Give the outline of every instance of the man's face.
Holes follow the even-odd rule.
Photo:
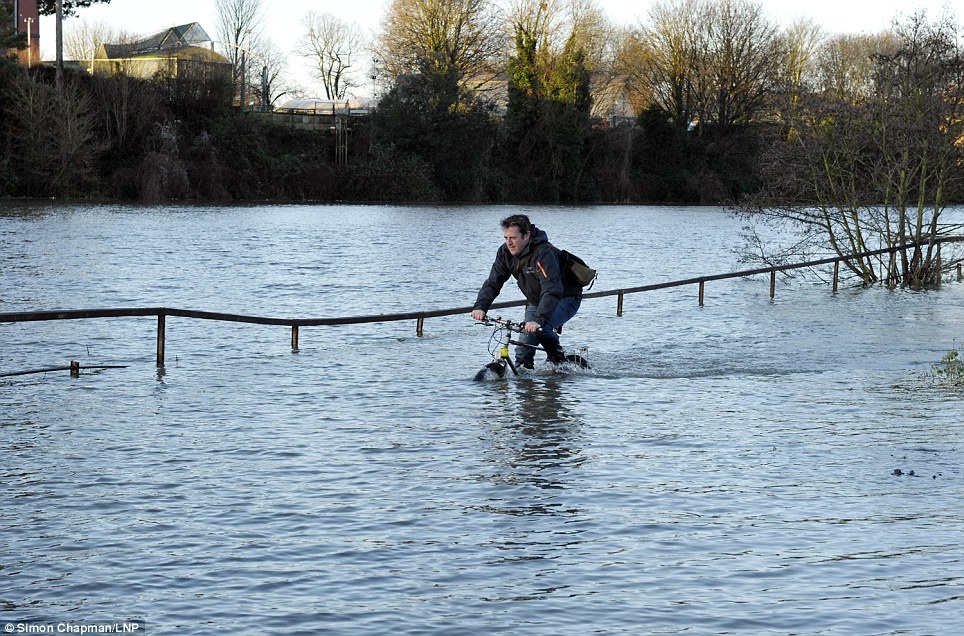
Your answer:
[[[504,229],[504,238],[507,247],[511,255],[516,256],[522,252],[528,244],[531,233],[521,234],[519,227],[511,226]]]

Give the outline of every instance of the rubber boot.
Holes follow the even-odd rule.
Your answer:
[[[555,364],[565,363],[566,355],[558,340],[551,337],[543,335],[541,332],[537,332],[536,336],[540,344],[547,353],[548,362]]]

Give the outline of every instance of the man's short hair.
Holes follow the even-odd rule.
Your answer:
[[[517,214],[504,218],[501,222],[501,226],[503,230],[515,226],[523,236],[532,232],[533,227],[527,215]]]

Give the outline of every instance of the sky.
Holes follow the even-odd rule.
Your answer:
[[[888,28],[895,17],[908,15],[920,9],[926,10],[931,19],[936,19],[946,7],[960,22],[964,21],[964,0],[808,0],[804,2],[789,0],[759,0],[766,13],[781,25],[786,25],[801,17],[811,18],[831,33],[874,33]],[[198,22],[212,38],[216,38],[215,0],[111,0],[109,4],[95,4],[65,22],[65,29],[83,20],[93,24],[102,22],[118,29],[138,35],[148,35],[180,24]],[[356,22],[369,30],[378,26],[390,0],[262,0],[268,15],[265,34],[283,53],[289,53],[302,33],[301,19],[309,11],[332,14],[347,22]],[[635,24],[644,17],[653,0],[597,0],[605,13],[617,25]],[[309,76],[302,58],[290,57],[289,67],[294,80],[310,93],[321,94],[321,90]],[[40,19],[41,53],[43,59],[52,59],[54,55],[55,26],[52,18],[45,17]],[[293,5],[297,6],[293,13],[288,12]]]

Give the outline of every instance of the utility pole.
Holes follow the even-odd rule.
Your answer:
[[[243,114],[245,112],[246,88],[246,49],[241,48],[241,73],[240,82],[241,80],[240,89],[240,110]]]
[[[269,93],[268,71],[267,64],[262,66],[261,80],[262,88],[261,86],[262,96],[262,111],[268,112],[269,108],[269,98],[268,91]]]
[[[346,115],[335,115],[336,151],[336,165],[346,165],[348,152],[348,139],[350,130],[348,126],[348,119]]]
[[[55,6],[56,20],[56,59],[55,86],[58,94],[62,94],[64,81],[63,64],[63,33],[62,29],[63,15],[63,0],[56,0]]]
[[[27,27],[27,53],[28,69],[31,68],[32,62],[32,54],[33,46],[32,29],[31,29],[34,18],[32,17],[28,17],[24,19]]]

